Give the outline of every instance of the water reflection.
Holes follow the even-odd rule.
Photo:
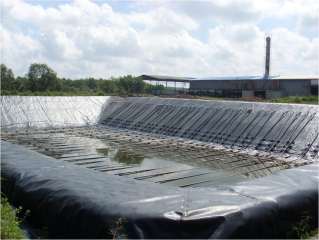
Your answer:
[[[100,148],[96,149],[97,153],[99,153],[105,156],[108,156],[109,152],[109,148]]]
[[[105,148],[98,148],[97,147],[96,152],[110,158],[111,160],[115,161],[129,165],[130,164],[142,164],[143,161],[145,157],[143,154],[137,152],[132,150],[125,147],[117,146],[109,146]]]
[[[125,149],[121,148],[119,149],[118,149],[112,159],[121,163],[130,164],[140,164],[142,163],[144,159],[144,155],[137,153],[134,152],[128,149]]]

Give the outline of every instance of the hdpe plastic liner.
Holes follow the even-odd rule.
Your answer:
[[[103,111],[103,107],[107,104],[109,97],[87,97],[83,96],[79,97],[52,97],[30,96],[1,96],[1,128],[3,129],[12,128],[10,129],[18,128],[41,127],[54,127],[77,126],[91,125],[97,123],[100,115]]]
[[[228,148],[244,150],[257,150],[264,153],[275,153],[283,157],[295,156],[305,159],[318,159],[319,141],[319,133],[317,125],[319,119],[318,110],[318,106],[289,104],[252,103],[248,102],[220,101],[208,101],[152,98],[129,98],[127,99],[111,99],[109,105],[113,108],[107,109],[102,113],[100,121],[103,124],[116,128],[122,128],[146,132],[153,134],[160,134],[213,143]]]
[[[286,156],[288,163],[297,160],[309,165],[287,170],[277,171],[266,177],[233,182],[219,186],[205,186],[205,176],[198,175],[194,181],[202,181],[201,188],[179,188],[172,185],[153,183],[167,180],[162,175],[154,176],[154,181],[142,181],[132,178],[107,174],[102,171],[95,171],[89,167],[96,163],[90,158],[84,167],[69,161],[61,161],[14,144],[1,141],[2,175],[5,180],[3,190],[15,205],[31,210],[30,222],[41,223],[48,227],[49,238],[99,238],[114,237],[114,233],[132,238],[281,238],[286,236],[288,230],[306,213],[312,220],[312,224],[317,224],[318,198],[318,130],[317,125],[318,115],[316,106],[215,101],[200,101],[150,98],[68,97],[1,97],[1,127],[9,134],[14,134],[23,141],[23,132],[41,144],[34,147],[37,152],[43,142],[46,131],[55,133],[57,127],[66,132],[73,132],[76,125],[82,136],[107,136],[116,141],[136,143],[144,138],[152,139],[151,147],[160,138],[166,147],[181,142],[185,145],[198,143],[204,149],[221,147],[233,152],[240,151],[255,155],[275,154],[281,162]],[[59,137],[50,139],[52,135],[48,135],[49,142],[61,144]],[[59,145],[60,150],[67,151],[74,147]],[[138,172],[136,178],[145,178],[147,172]],[[38,129],[43,134],[35,135],[34,129]],[[117,169],[122,174],[126,174],[125,169]],[[182,180],[178,180],[178,185],[186,185]],[[176,174],[185,177],[186,172]],[[163,171],[156,168],[157,173]],[[92,130],[89,134],[87,128]]]
[[[246,102],[189,100],[151,98],[85,97],[33,97],[1,96],[1,129],[12,129],[22,127],[48,127],[59,127],[80,126],[102,124],[110,127],[144,132],[155,135],[162,135],[190,139],[196,141],[213,143],[217,146],[244,151],[258,150],[258,153],[274,153],[281,157],[297,157],[303,159],[318,159],[319,141],[319,133],[317,125],[318,119],[318,106],[289,104],[252,103]]]
[[[14,144],[2,142],[2,176],[5,180],[3,187],[4,192],[16,206],[21,206],[31,211],[30,221],[47,226],[49,238],[104,238],[113,237],[110,233],[117,229],[116,224],[121,218],[122,222],[118,232],[129,238],[280,238],[285,237],[288,230],[306,213],[312,220],[312,224],[317,224],[318,182],[318,163],[293,169],[281,171],[267,177],[256,179],[218,188],[191,188],[183,189],[116,176],[112,176],[51,158]]]

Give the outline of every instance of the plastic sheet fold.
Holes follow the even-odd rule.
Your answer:
[[[49,238],[112,238],[117,224],[121,219],[120,232],[124,235],[114,237],[143,238],[284,238],[289,231],[305,214],[311,218],[314,225],[318,224],[318,140],[318,106],[287,104],[251,103],[231,101],[212,101],[148,98],[90,97],[33,97],[1,96],[1,129],[34,128],[50,128],[104,124],[111,128],[117,128],[129,131],[136,131],[170,136],[215,144],[236,150],[256,151],[256,154],[273,153],[286,157],[304,159],[308,165],[286,170],[280,170],[269,176],[216,187],[180,188],[116,176],[96,171],[52,158],[12,143],[1,141],[1,175],[3,179],[2,191],[7,195],[13,204],[31,210],[31,215],[27,218],[35,226],[47,226]]]
[[[20,146],[1,141],[2,176],[5,180],[3,190],[16,206],[22,206],[31,211],[31,219],[34,223],[39,222],[46,224],[50,238],[103,238],[112,237],[110,233],[115,224],[119,219],[123,219],[123,234],[130,238],[279,238],[285,237],[288,230],[306,212],[317,224],[318,198],[318,189],[317,164],[281,171],[270,176],[219,188],[210,188],[184,189],[149,183],[93,171],[48,157]]]
[[[54,127],[77,126],[97,124],[100,115],[108,101],[109,97],[87,97],[83,96],[79,97],[53,97],[31,96],[1,96],[1,127],[4,128],[39,127]]]
[[[134,130],[156,134],[166,135],[213,143],[229,148],[233,148],[242,150],[251,149],[266,153],[275,153],[284,157],[289,156],[295,156],[303,158],[318,159],[319,141],[319,134],[317,124],[319,120],[318,110],[318,106],[313,105],[293,104],[279,104],[250,102],[228,101],[213,101],[157,98],[127,98],[123,99],[115,98],[111,98],[107,108],[101,113],[100,123],[113,127]]]

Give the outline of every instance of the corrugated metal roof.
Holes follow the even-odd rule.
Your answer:
[[[318,80],[319,78],[319,76],[275,76],[277,77],[273,77],[270,79],[279,80]]]
[[[270,76],[267,79],[262,76],[215,76],[200,78],[196,78],[196,80],[315,80],[319,79],[319,77],[313,76],[288,76],[272,75],[274,76]]]
[[[151,80],[166,81],[183,82],[187,82],[193,80],[195,80],[195,78],[189,77],[181,77],[175,76],[159,75],[141,75],[140,77],[145,80]]]
[[[263,79],[263,76],[208,76],[210,77],[196,78],[196,80],[256,80]]]
[[[166,75],[141,75],[140,77],[145,80],[167,81],[182,82],[186,82],[203,80],[207,81],[216,80],[226,80],[224,81],[231,80],[267,80],[263,77],[265,76],[213,76],[197,78],[189,77],[168,76]],[[274,76],[269,76],[268,80],[313,80],[318,80],[319,78],[318,76],[288,76],[272,75]]]

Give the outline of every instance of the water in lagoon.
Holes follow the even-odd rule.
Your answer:
[[[26,105],[23,98],[3,98],[4,102],[1,109],[5,116],[6,121],[1,121],[2,126],[20,126],[19,121],[27,128],[43,126],[50,127],[54,134],[49,133],[50,129],[39,129],[40,134],[33,133],[17,136],[16,142],[37,151],[74,164],[111,174],[123,175],[137,179],[181,186],[212,186],[244,180],[248,177],[260,177],[270,174],[275,171],[297,165],[294,158],[282,160],[283,157],[298,157],[298,164],[308,164],[318,159],[319,139],[317,124],[319,117],[317,107],[288,105],[261,104],[236,102],[176,100],[172,99],[142,98],[115,99],[109,102],[107,98],[89,98],[85,99],[69,98],[29,98]],[[240,150],[248,151],[257,150],[263,153],[276,153],[276,159],[269,157],[253,157],[248,155],[209,149],[185,149],[177,147],[170,148],[170,144],[176,146],[176,138],[180,138],[186,141],[198,141],[209,144],[213,143],[235,151]],[[143,133],[138,140],[145,142],[143,138],[153,136],[155,144],[150,145],[137,143],[134,139],[136,132]],[[156,145],[157,141],[163,140],[163,136],[175,138],[171,141],[165,138],[166,144]],[[77,129],[73,128],[68,126],[81,126],[82,136],[74,134]],[[93,130],[82,125],[97,123],[98,118],[100,123],[92,126]],[[67,128],[59,130],[51,127],[62,126]],[[59,104],[62,100],[64,107],[61,111]],[[131,138],[132,142],[122,141]],[[106,137],[112,135],[111,141]],[[119,140],[113,137],[119,135]],[[59,106],[58,113],[55,106]]]
[[[132,143],[125,141],[116,141],[108,139],[98,139],[94,136],[88,137],[62,133],[47,134],[44,130],[43,134],[33,134],[21,136],[11,140],[28,147],[32,149],[60,160],[110,174],[119,175],[140,180],[182,187],[219,186],[228,183],[233,183],[248,179],[244,175],[216,167],[215,161],[195,157],[200,153],[197,151],[190,151],[188,152],[184,149],[177,149],[173,150],[168,147],[163,147],[158,145],[140,144]],[[204,152],[202,155],[208,154]]]
[[[128,165],[136,165],[141,169],[155,169],[151,171],[141,172],[137,171],[136,173],[127,175],[128,177],[132,177],[137,179],[183,187],[192,186],[199,186],[204,185],[211,186],[222,185],[228,183],[232,183],[248,179],[245,176],[236,174],[220,169],[216,169],[213,165],[207,164],[201,164],[201,162],[193,158],[185,158],[185,156],[181,155],[177,152],[172,152],[163,148],[157,148],[155,152],[146,150],[144,146],[140,148],[119,143],[115,144],[108,141],[103,140],[101,144],[105,144],[106,148],[96,148],[96,152],[102,154],[107,157],[112,161],[113,161]]]

